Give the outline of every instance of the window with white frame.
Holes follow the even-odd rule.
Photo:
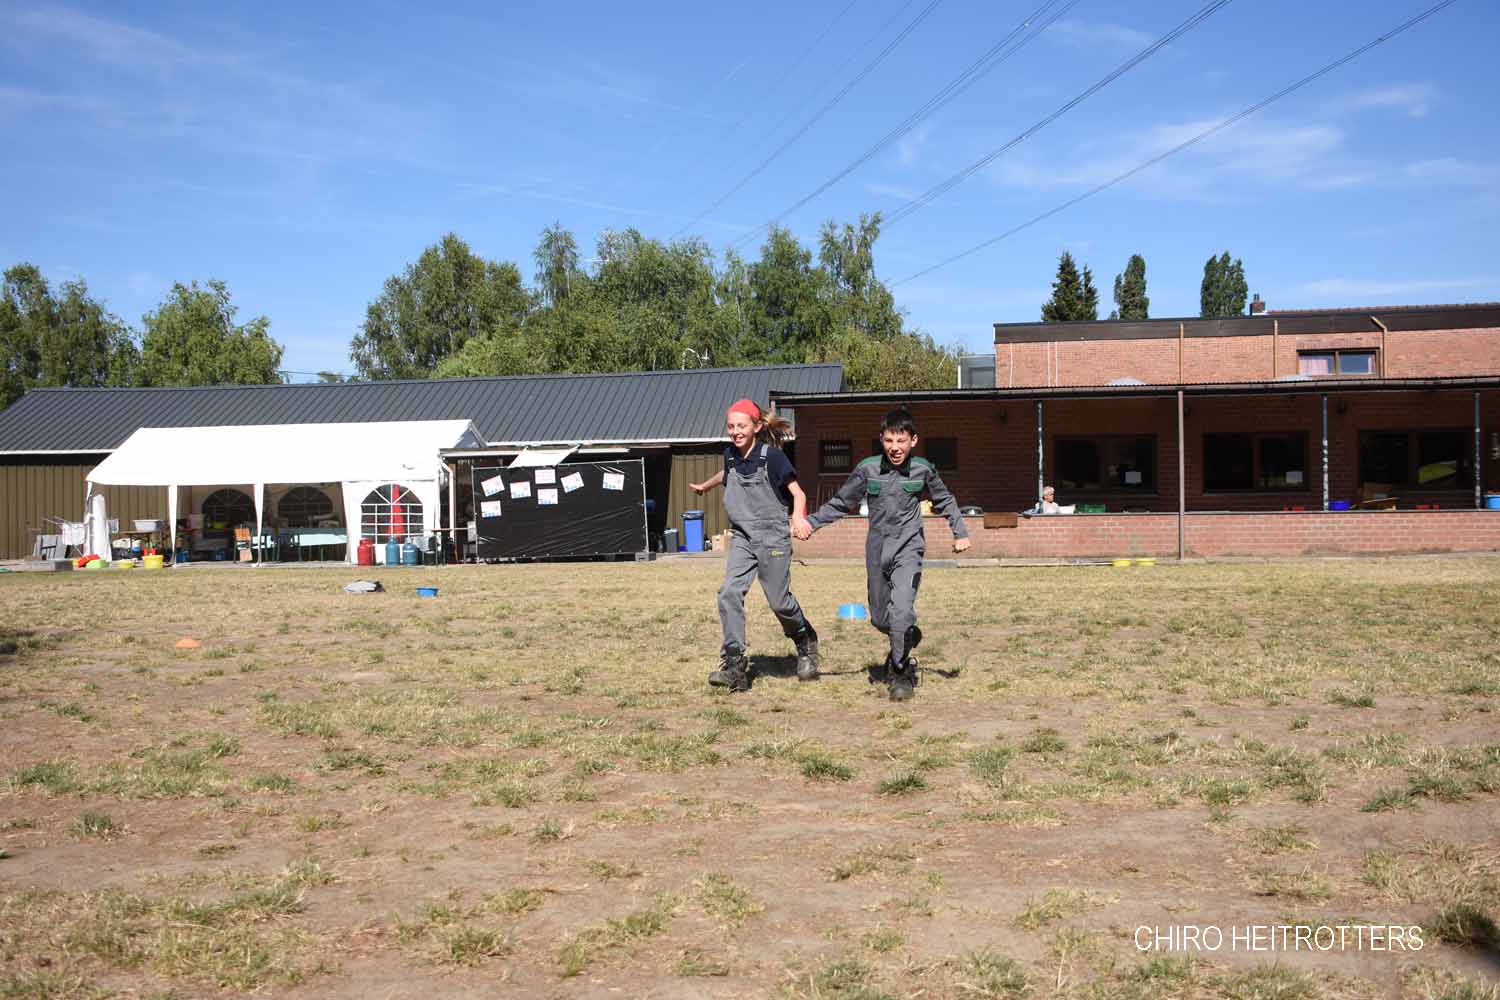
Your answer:
[[[401,484],[390,484],[379,487],[367,494],[362,503],[360,532],[362,538],[369,538],[378,544],[394,539],[400,541],[411,535],[421,534],[423,530],[423,505],[414,492]]]

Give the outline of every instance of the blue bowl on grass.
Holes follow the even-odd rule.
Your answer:
[[[419,587],[415,589],[418,597],[425,598],[434,598],[438,596],[438,587]]]
[[[838,615],[839,619],[854,620],[865,620],[869,617],[865,605],[858,603],[850,603],[839,606]]]

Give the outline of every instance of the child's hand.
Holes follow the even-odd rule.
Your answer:
[[[691,490],[697,494],[701,495],[707,492],[711,485],[707,483],[691,483],[689,485]]]
[[[794,517],[792,521],[792,530],[795,537],[800,540],[807,540],[813,535],[813,528],[806,518],[798,517]]]
[[[954,540],[953,549],[954,553],[961,553],[969,549],[971,545],[971,539],[966,538],[958,538]]]

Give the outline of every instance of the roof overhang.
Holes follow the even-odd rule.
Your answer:
[[[778,403],[800,406],[847,404],[884,404],[1000,400],[1097,399],[1175,397],[1179,391],[1190,397],[1252,395],[1267,396],[1372,392],[1466,390],[1478,391],[1500,389],[1500,376],[1424,379],[1382,379],[1360,378],[1289,380],[1253,382],[1167,384],[1114,386],[1075,386],[990,389],[964,389],[807,394],[771,394]]]

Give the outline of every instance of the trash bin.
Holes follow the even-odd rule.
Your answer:
[[[686,552],[704,552],[704,527],[703,520],[704,510],[685,510],[683,514],[683,535]]]
[[[662,541],[662,551],[669,553],[676,553],[678,550],[679,540],[679,531],[675,528],[668,528],[663,532]]]

